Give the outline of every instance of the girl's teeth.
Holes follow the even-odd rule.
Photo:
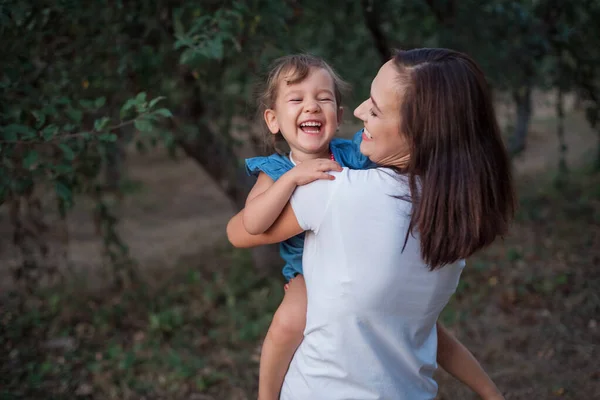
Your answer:
[[[368,130],[364,129],[364,132],[366,136],[370,139],[372,139],[372,137],[370,133],[369,134]]]
[[[312,134],[316,134],[320,133],[322,123],[314,121],[309,121],[300,124],[300,128],[306,133]]]

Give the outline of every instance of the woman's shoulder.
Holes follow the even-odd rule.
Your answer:
[[[398,190],[405,191],[408,187],[408,177],[395,171],[394,169],[383,167],[374,168],[365,170],[355,170],[344,168],[343,173],[348,183],[365,187],[374,188],[378,187],[385,188],[397,188]]]

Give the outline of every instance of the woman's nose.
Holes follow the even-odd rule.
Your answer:
[[[366,107],[366,102],[368,101],[364,100],[354,111],[354,116],[359,119],[365,121],[366,121],[366,111],[365,113]]]

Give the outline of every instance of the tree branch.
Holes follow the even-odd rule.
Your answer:
[[[60,141],[65,139],[83,136],[83,135],[104,133],[113,131],[132,124],[138,119],[145,114],[140,114],[140,116],[131,120],[125,121],[116,125],[109,126],[105,128],[102,132],[94,131],[96,130],[78,132],[74,133],[69,133],[60,135],[58,134],[54,135],[51,139],[40,142],[39,138],[33,138],[26,140],[0,140],[0,144],[13,144],[36,143],[44,143]],[[41,135],[41,132],[38,132],[38,135]]]

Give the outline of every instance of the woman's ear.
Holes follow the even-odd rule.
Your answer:
[[[264,119],[267,126],[269,130],[272,134],[276,134],[279,133],[280,129],[276,115],[275,111],[272,109],[267,109],[264,113]]]

